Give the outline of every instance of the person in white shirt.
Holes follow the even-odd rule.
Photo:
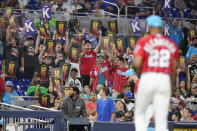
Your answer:
[[[72,68],[70,73],[70,77],[69,77],[68,81],[65,86],[68,87],[73,86],[78,87],[79,90],[82,91],[81,81],[80,83],[79,79],[77,79],[78,71],[76,68]]]

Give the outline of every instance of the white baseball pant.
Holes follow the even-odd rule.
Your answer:
[[[155,120],[155,131],[166,131],[168,130],[167,125],[167,119],[169,104],[170,96],[171,92],[170,81],[170,77],[168,74],[160,73],[149,72],[147,73],[143,73],[140,80],[139,85],[139,87],[137,93],[136,101],[135,120],[135,127],[136,131],[147,131],[147,118],[146,118],[148,106],[152,103]]]

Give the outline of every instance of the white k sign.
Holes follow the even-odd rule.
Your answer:
[[[27,33],[28,32],[34,32],[35,31],[33,27],[32,26],[33,22],[28,22],[30,23],[25,23]]]
[[[51,7],[49,6],[44,6],[42,9],[42,18],[46,19],[50,19],[51,17]]]
[[[164,7],[164,8],[168,9],[171,8],[171,4],[172,6],[171,1],[172,0],[165,0]]]
[[[167,36],[171,35],[169,33],[170,28],[169,30],[169,25],[167,23],[164,27],[164,34]]]

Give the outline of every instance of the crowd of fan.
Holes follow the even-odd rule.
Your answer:
[[[1,89],[0,94],[1,100],[5,103],[11,104],[11,96],[17,96],[17,94],[13,88],[12,76],[8,76],[5,71],[6,60],[11,60],[17,62],[17,74],[16,78],[20,78],[21,72],[24,72],[24,78],[28,78],[32,79],[31,86],[35,86],[37,91],[35,91],[33,95],[38,96],[38,94],[48,94],[50,97],[49,103],[46,107],[63,111],[65,120],[71,117],[89,117],[89,119],[95,121],[98,117],[95,113],[102,112],[104,116],[99,116],[100,120],[110,121],[105,114],[106,109],[115,114],[116,121],[133,121],[133,112],[135,108],[134,100],[135,96],[134,91],[135,84],[139,76],[138,74],[127,77],[124,75],[126,71],[132,67],[132,60],[127,56],[132,56],[127,50],[121,55],[115,48],[107,52],[100,52],[101,38],[105,33],[104,27],[98,31],[97,38],[98,42],[97,46],[93,49],[90,41],[84,39],[83,35],[89,31],[84,28],[81,28],[79,23],[76,24],[74,30],[66,31],[65,36],[65,41],[56,41],[55,53],[55,57],[51,57],[45,53],[45,37],[43,40],[39,31],[37,37],[30,35],[24,38],[24,36],[26,30],[25,26],[21,35],[18,29],[1,22],[0,25],[0,38],[1,56],[3,59],[1,73],[5,75],[1,77],[0,82]],[[188,28],[184,24],[183,13],[181,13],[181,26],[177,20],[170,21],[165,10],[163,10],[165,18],[170,28],[170,37],[179,47],[180,56],[179,67],[177,67],[176,83],[173,89],[172,98],[169,104],[169,121],[197,121],[197,68],[197,42],[196,21],[194,20],[189,21],[190,24]],[[114,13],[118,13],[114,7],[107,4],[102,4],[102,2],[98,1],[57,0],[47,1],[49,0],[38,0],[37,3],[29,4],[27,0],[5,0],[0,3],[2,8],[9,6],[11,6],[17,9],[30,9],[35,6],[38,8],[44,5],[51,5],[53,11],[62,11],[66,10],[70,13],[79,13],[77,12],[93,13],[97,16],[102,17],[105,15],[103,10]],[[64,99],[62,94],[54,90],[50,74],[49,72],[48,81],[41,82],[38,74],[40,65],[43,63],[49,66],[49,71],[56,67],[59,67],[61,61],[69,63],[72,62],[68,57],[70,49],[73,43],[74,39],[72,34],[77,34],[83,37],[79,40],[80,48],[79,60],[78,62],[80,69],[72,68],[68,80],[63,82],[64,86],[69,88],[67,97]],[[124,8],[126,5],[139,6],[156,6],[157,14],[162,15],[159,9],[161,0],[116,0],[106,0],[110,2],[114,2],[120,7],[121,15],[125,14]],[[194,10],[195,1],[189,0],[175,0],[173,5],[177,8],[187,9],[188,8],[192,9],[190,18],[196,19],[196,11]],[[101,108],[102,103],[99,98],[106,98],[111,103],[110,99],[116,101],[109,107],[105,107]],[[131,16],[140,16],[140,10],[136,10],[130,13]],[[56,40],[57,33],[55,30],[53,33],[49,31],[52,39]],[[10,79],[5,82],[5,92],[3,92],[4,86],[4,80]],[[151,14],[151,12],[147,12],[142,16]],[[37,99],[37,105],[42,105]],[[77,77],[80,72],[80,78]],[[42,90],[41,87],[47,88]],[[17,98],[12,99],[17,101]],[[30,92],[28,95],[32,95]],[[30,3],[33,1],[29,0]]]

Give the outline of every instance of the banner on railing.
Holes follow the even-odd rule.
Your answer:
[[[91,20],[90,27],[90,32],[95,33],[97,33],[99,30],[101,26],[101,21],[99,20]]]
[[[101,48],[100,52],[103,53],[106,51],[107,51],[112,49],[111,42],[112,41],[112,37],[104,36],[106,37],[102,37],[101,43],[102,41],[101,45],[100,49]]]
[[[139,19],[137,20],[131,20],[130,23],[132,30],[133,35],[134,34],[143,32],[142,31],[141,24],[140,25],[140,20]]]
[[[124,52],[126,49],[125,44],[125,40],[123,36],[118,36],[115,38],[115,42],[116,48],[119,52]]]
[[[39,95],[39,104],[44,107],[48,107],[50,102],[50,95],[46,95],[43,94]]]
[[[113,21],[108,21],[108,29],[115,34],[118,34],[118,24],[117,20]]]

